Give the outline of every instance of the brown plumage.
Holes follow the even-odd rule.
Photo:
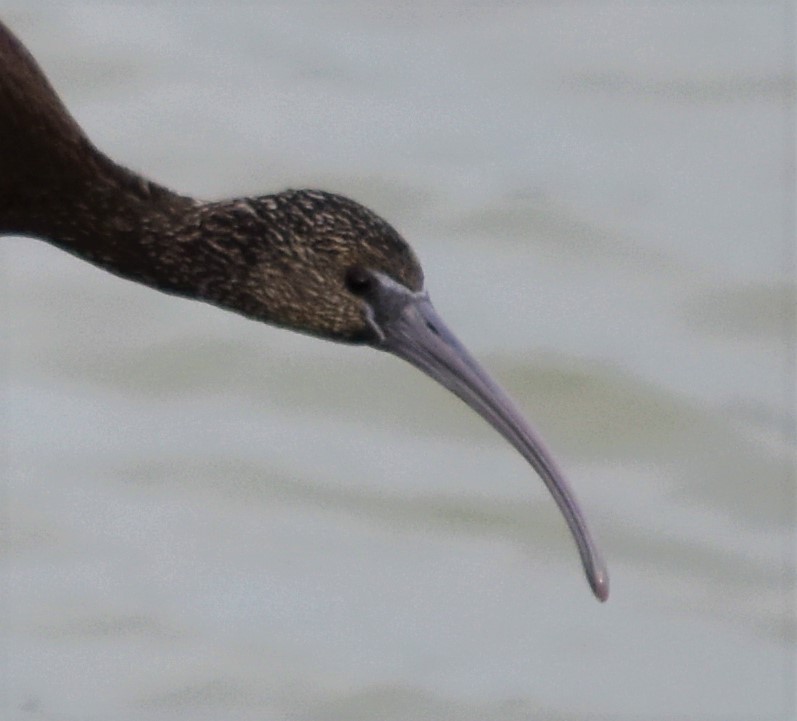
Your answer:
[[[542,477],[569,524],[594,593],[603,601],[608,595],[608,577],[580,511],[552,457],[506,395],[456,339],[436,313],[424,289],[423,273],[411,248],[388,223],[363,206],[343,196],[315,190],[289,190],[272,195],[204,203],[176,193],[114,163],[91,143],[61,102],[38,65],[17,38],[0,21],[0,233],[38,237],[111,272],[165,292],[209,302],[255,319],[337,341],[364,343],[406,359],[463,399],[513,444]]]

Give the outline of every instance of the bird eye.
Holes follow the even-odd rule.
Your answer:
[[[351,293],[358,296],[363,296],[371,290],[374,282],[372,274],[364,268],[360,266],[354,266],[349,268],[346,274],[345,279],[346,286]]]

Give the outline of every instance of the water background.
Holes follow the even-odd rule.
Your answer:
[[[377,352],[320,342],[123,282],[37,240],[2,239],[3,454],[2,489],[2,717],[21,721],[246,720],[710,719],[760,721],[795,718],[794,522],[794,19],[786,3],[430,3],[140,4],[3,1],[2,16],[27,44],[89,136],[113,158],[171,187],[206,199],[314,186],[350,195],[382,214],[412,243],[423,262],[429,290],[441,315],[527,411],[566,469],[610,564],[613,596],[602,606],[590,595],[564,524],[538,479],[503,441],[463,405],[404,363]]]

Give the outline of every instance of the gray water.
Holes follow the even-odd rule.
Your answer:
[[[384,354],[319,342],[124,282],[33,239],[2,240],[3,428],[3,718],[37,721],[234,720],[794,719],[795,624],[794,615],[794,326],[792,18],[783,3],[432,3],[287,3],[283,5],[42,4],[5,0],[1,14],[26,42],[91,138],[112,157],[172,187],[206,198],[315,186],[353,196],[390,220],[416,248],[440,314],[528,412],[567,471],[610,564],[613,596],[602,606],[590,595],[564,524],[535,474],[480,419],[413,369]]]

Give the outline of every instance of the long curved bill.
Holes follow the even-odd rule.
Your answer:
[[[517,449],[541,477],[565,518],[578,549],[587,579],[594,594],[601,601],[606,601],[609,591],[609,580],[605,565],[593,541],[582,513],[564,477],[539,437],[525,420],[509,397],[469,353],[438,316],[426,293],[413,293],[383,276],[379,276],[379,287],[369,300],[371,325],[379,336],[377,347],[397,355],[412,364],[450,390],[477,412]]]

